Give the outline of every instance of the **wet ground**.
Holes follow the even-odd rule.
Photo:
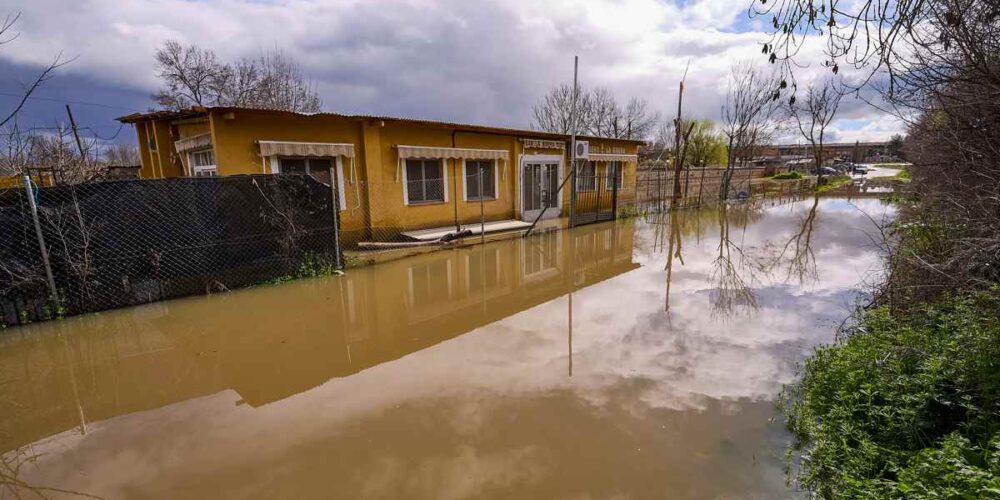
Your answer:
[[[773,422],[775,397],[813,347],[830,340],[880,266],[872,221],[891,215],[891,209],[875,199],[842,199],[757,200],[720,210],[686,211],[674,217],[628,220],[433,253],[351,271],[346,275],[173,301],[0,331],[0,496],[72,498],[78,493],[110,498],[777,498],[796,496],[785,484],[783,454],[789,438],[779,422]]]

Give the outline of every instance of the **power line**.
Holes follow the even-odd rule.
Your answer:
[[[36,100],[56,102],[60,103],[92,106],[116,109],[120,109],[130,111],[141,111],[137,109],[109,104],[84,101],[69,100],[37,96],[29,96],[28,100]],[[0,95],[19,98],[23,96],[20,94],[4,92],[0,92]]]

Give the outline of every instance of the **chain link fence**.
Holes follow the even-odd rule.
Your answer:
[[[329,186],[305,175],[248,175],[244,176],[125,180],[45,187],[32,183],[0,190],[0,325],[9,325],[196,294],[212,293],[291,277],[330,274],[338,268],[342,260],[337,242],[338,214],[333,209],[337,196]]]

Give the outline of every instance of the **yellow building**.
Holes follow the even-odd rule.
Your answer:
[[[282,111],[224,107],[197,108],[181,111],[163,111],[123,116],[119,120],[136,126],[142,165],[141,178],[290,173],[309,174],[327,185],[335,183],[344,235],[354,241],[422,229],[448,227],[479,222],[482,208],[486,221],[532,221],[541,214],[545,219],[568,215],[570,198],[568,187],[558,190],[569,173],[569,137],[562,134],[388,117],[322,113],[309,115]],[[578,137],[589,144],[589,160],[579,162],[577,210],[600,212],[628,203],[634,194],[636,155],[640,141]]]

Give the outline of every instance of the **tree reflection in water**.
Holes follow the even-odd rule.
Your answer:
[[[741,308],[749,315],[758,309],[757,298],[752,286],[757,280],[757,274],[763,270],[757,260],[745,253],[741,243],[735,243],[731,237],[730,230],[734,224],[744,232],[749,224],[758,220],[763,216],[763,197],[736,204],[721,203],[717,210],[719,229],[718,254],[712,264],[711,281],[715,286],[711,299],[712,313],[716,316],[730,316]]]
[[[794,234],[779,248],[773,247],[769,249],[773,255],[767,264],[768,270],[772,272],[783,271],[785,282],[797,279],[800,285],[807,285],[818,281],[818,275],[816,258],[812,248],[812,240],[819,201],[819,193],[813,196],[813,203],[799,226],[798,231]]]

